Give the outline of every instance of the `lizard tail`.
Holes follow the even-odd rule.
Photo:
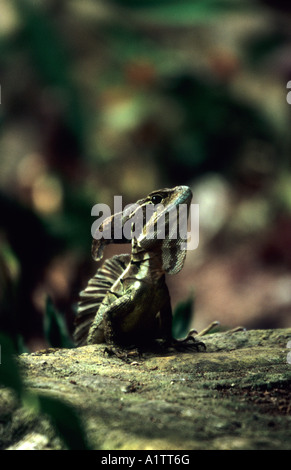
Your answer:
[[[122,255],[117,255],[105,261],[101,268],[99,268],[93,278],[90,279],[87,286],[80,294],[80,299],[78,305],[77,315],[75,319],[75,330],[73,335],[75,343],[78,346],[87,345],[87,338],[90,327],[107,292],[124,271],[130,261],[130,254],[124,254]]]

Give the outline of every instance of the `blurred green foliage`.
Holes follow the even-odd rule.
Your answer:
[[[19,404],[25,406],[31,413],[42,414],[49,420],[58,435],[64,443],[67,449],[72,450],[89,450],[89,446],[86,437],[83,425],[77,412],[73,406],[58,399],[42,394],[38,394],[27,390],[22,380],[21,371],[16,358],[16,350],[11,339],[6,335],[0,333],[0,387],[6,387],[12,390],[19,401]]]
[[[46,303],[46,307],[44,319],[44,331],[45,337],[48,343],[52,347],[72,348],[74,344],[69,334],[67,326],[65,321],[63,317],[60,313],[55,307],[50,297],[48,297]]]
[[[179,2],[175,0],[120,0],[112,0],[112,2],[122,7],[132,8],[135,11],[137,11],[156,22],[166,23],[170,22],[177,26],[181,24],[189,24],[193,25],[194,21],[199,21],[205,19],[209,20],[209,19],[213,14],[216,19],[219,13],[228,12],[232,9],[245,9],[251,6],[251,2],[247,1],[235,0],[180,0]]]
[[[192,314],[194,310],[194,296],[192,295],[186,300],[179,303],[176,307],[173,314],[172,334],[174,338],[178,339],[186,337],[190,329],[192,318]]]
[[[18,365],[15,356],[16,350],[12,341],[7,335],[0,333],[0,348],[1,353],[0,362],[0,385],[13,389],[19,399],[24,389]]]
[[[48,416],[56,431],[69,450],[89,450],[90,448],[87,442],[85,432],[79,416],[73,406],[52,397],[42,395],[38,395],[38,400],[41,412]]]

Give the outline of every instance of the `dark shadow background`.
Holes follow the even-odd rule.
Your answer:
[[[113,195],[122,195],[124,204],[135,201],[156,188],[186,184],[192,187],[195,202],[200,204],[200,243],[198,249],[188,253],[185,267],[179,275],[168,278],[174,305],[195,293],[194,326],[199,329],[216,318],[225,326],[244,325],[249,328],[273,328],[290,326],[291,298],[291,195],[290,140],[291,107],[287,102],[287,83],[291,78],[291,8],[288,1],[181,0],[57,1],[0,0],[0,75],[1,79],[0,136],[0,329],[14,337],[20,350],[26,347],[31,350],[58,342],[53,336],[51,314],[58,325],[72,332],[75,307],[79,292],[97,268],[90,255],[91,238],[91,207],[99,201],[113,206]]]

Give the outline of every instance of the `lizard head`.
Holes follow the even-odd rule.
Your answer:
[[[187,223],[192,196],[192,192],[188,186],[179,186],[172,188],[166,188],[151,192],[147,197],[142,200],[138,201],[143,215],[142,227],[133,238],[133,247],[132,251],[133,255],[143,253],[144,258],[151,257],[155,257],[159,258],[161,268],[166,272],[172,274],[178,273],[182,269],[186,255],[187,227]]]
[[[110,225],[112,232],[112,237],[94,240],[92,246],[92,255],[95,260],[99,260],[102,258],[104,246],[110,243],[130,243],[132,240],[132,254],[141,258],[147,259],[147,257],[159,257],[161,266],[164,271],[168,273],[176,273],[180,271],[183,265],[186,255],[185,245],[187,234],[187,222],[192,196],[192,192],[188,186],[179,186],[172,188],[166,188],[157,190],[150,193],[144,198],[129,206],[121,213],[114,214],[103,221],[100,227],[100,232]],[[113,227],[118,217],[121,221],[123,230],[123,235],[122,239],[115,240]]]

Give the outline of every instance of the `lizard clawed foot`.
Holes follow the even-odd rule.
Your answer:
[[[185,351],[183,352],[192,351],[206,351],[206,346],[201,340],[200,342],[200,337],[205,335],[218,326],[221,323],[218,321],[214,321],[208,325],[208,326],[198,333],[197,330],[191,329],[185,338],[181,339],[172,339],[170,346],[174,348],[179,351]],[[228,334],[232,334],[241,331],[246,331],[246,327],[239,326],[229,330],[224,333]]]
[[[206,335],[218,326],[220,325],[220,322],[218,321],[212,321],[208,326],[198,333],[196,330],[190,330],[190,331],[187,336],[187,337],[192,334],[195,333],[197,334],[195,335],[200,337]],[[246,328],[242,326],[237,326],[239,327],[236,327],[226,331],[225,333],[228,334],[232,334],[241,331],[245,331],[246,329]]]
[[[218,321],[214,321],[211,323],[205,328],[200,332],[196,335],[199,336],[203,336],[211,331],[211,330],[220,325],[220,322]],[[227,334],[232,334],[241,331],[245,331],[246,329],[246,328],[242,326],[238,326],[224,332]]]
[[[210,332],[211,330],[220,325],[220,322],[218,321],[213,321],[213,322],[208,325],[208,326],[198,333],[197,332],[197,336],[203,336]],[[190,330],[189,334],[191,332]]]
[[[194,350],[199,352],[200,351],[206,351],[206,347],[204,343],[198,339],[196,338],[203,336],[211,331],[211,330],[219,325],[219,321],[214,321],[199,333],[195,329],[191,329],[188,334],[184,339],[174,340],[173,339],[174,342],[173,347],[177,349],[178,350],[182,350],[186,351],[188,350],[192,351]]]
[[[225,332],[228,334],[237,333],[235,332],[242,331],[246,331],[246,328],[242,326],[238,326],[238,327],[233,328]]]
[[[185,338],[181,339],[173,339],[171,345],[173,347],[177,350],[180,351],[195,351],[197,352],[206,350],[206,346],[203,342],[198,340],[194,335],[194,334],[198,334],[196,330],[190,330],[188,334]]]
[[[107,354],[109,356],[115,356],[122,360],[126,361],[130,361],[132,357],[140,357],[141,355],[141,351],[136,348],[134,349],[126,349],[110,346],[106,346],[103,351],[103,355]]]

